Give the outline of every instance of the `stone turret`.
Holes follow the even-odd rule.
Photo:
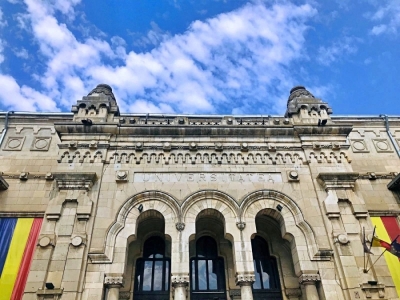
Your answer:
[[[106,84],[98,84],[87,96],[82,98],[82,100],[78,100],[76,105],[73,105],[71,110],[74,114],[74,121],[80,121],[89,119],[91,122],[96,123],[113,122],[115,116],[119,116],[119,108],[116,101],[115,97],[110,86]]]
[[[329,115],[332,114],[332,110],[328,103],[324,102],[320,99],[314,97],[305,87],[301,86],[296,86],[290,90],[290,93],[287,104],[287,110],[285,116],[293,118],[295,123],[317,124],[322,122],[326,123],[330,119]]]

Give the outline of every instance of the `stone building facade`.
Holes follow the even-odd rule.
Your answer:
[[[399,299],[400,292],[399,259],[387,252],[381,258],[382,248],[372,248],[373,254],[364,255],[363,240],[371,238],[374,226],[383,216],[398,225],[400,220],[399,175],[400,117],[375,116],[371,117],[354,116],[334,117],[330,105],[315,97],[302,86],[291,89],[285,116],[247,116],[122,114],[110,86],[101,84],[74,105],[71,113],[1,113],[0,118],[1,141],[0,160],[0,218],[43,218],[24,288],[23,299],[87,299],[91,300],[146,299],[236,299]]]

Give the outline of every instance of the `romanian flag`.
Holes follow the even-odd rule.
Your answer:
[[[0,300],[18,300],[22,299],[23,294],[29,271],[34,251],[36,247],[38,237],[42,223],[42,218],[0,218]]]
[[[380,238],[373,238],[372,246],[376,245],[382,247],[386,249],[384,256],[392,278],[399,297],[400,295],[400,260],[399,255],[396,254],[400,247],[398,240],[400,240],[399,233],[400,235],[400,228],[398,223],[396,217],[372,217],[371,219],[374,226],[376,226],[376,235]]]

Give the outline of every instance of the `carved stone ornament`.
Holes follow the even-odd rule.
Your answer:
[[[319,274],[313,273],[315,274],[303,274],[300,276],[299,277],[299,283],[304,285],[309,284],[315,284],[321,280]]]
[[[120,170],[116,172],[116,182],[124,182],[128,181],[128,171],[126,171]]]
[[[253,284],[255,281],[255,275],[253,274],[237,274],[236,277],[236,285],[238,285]]]
[[[124,285],[124,280],[122,275],[118,275],[116,276],[112,274],[107,274],[104,280],[104,284],[107,286],[118,286],[120,287]]]
[[[246,225],[246,223],[241,221],[236,223],[237,228],[241,231],[244,230],[244,229]]]
[[[185,227],[185,224],[180,222],[176,223],[176,229],[179,231],[183,231]]]

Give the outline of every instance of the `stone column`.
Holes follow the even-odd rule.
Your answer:
[[[107,274],[104,281],[104,285],[107,287],[106,298],[108,300],[119,300],[119,293],[121,286],[122,288],[124,283],[123,281],[123,277],[120,273],[120,275],[114,274]]]
[[[313,274],[302,274],[299,278],[299,283],[304,286],[305,296],[304,294],[304,299],[311,300],[319,300],[319,297],[316,285],[320,280],[320,275],[315,273]]]
[[[171,278],[171,282],[173,290],[174,300],[185,300],[187,299],[187,295],[189,283],[189,276],[187,275],[172,275]]]
[[[237,274],[236,277],[236,285],[240,286],[241,298],[241,299],[252,300],[253,300],[252,287],[252,285],[255,281],[255,276],[252,272],[251,274]]]

